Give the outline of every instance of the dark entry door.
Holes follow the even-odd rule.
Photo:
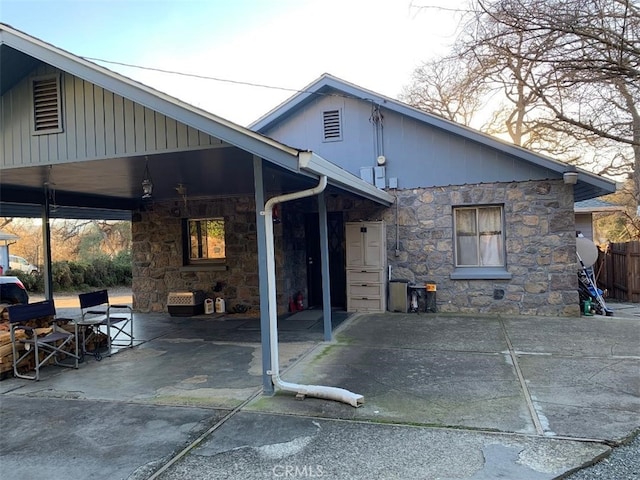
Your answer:
[[[331,283],[331,299],[332,307],[344,308],[346,296],[346,274],[344,262],[344,226],[342,212],[328,212],[327,217],[330,279]],[[322,307],[322,287],[321,264],[319,229],[319,217],[317,213],[311,213],[306,215],[305,226],[307,253],[307,284],[309,295],[308,303],[310,307],[317,306]]]

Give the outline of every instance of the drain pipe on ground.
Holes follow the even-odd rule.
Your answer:
[[[261,214],[265,216],[265,226],[268,290],[269,326],[270,344],[271,370],[267,372],[271,377],[275,386],[281,390],[296,393],[297,398],[303,398],[307,396],[339,401],[357,407],[363,404],[364,400],[363,396],[341,388],[315,385],[303,385],[282,381],[279,374],[278,336],[277,325],[277,310],[274,239],[273,228],[273,209],[275,205],[289,201],[317,195],[324,191],[327,185],[327,179],[326,175],[321,175],[317,187],[274,197],[267,201]]]

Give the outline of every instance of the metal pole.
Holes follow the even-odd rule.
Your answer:
[[[330,286],[329,252],[328,241],[327,214],[327,210],[324,191],[318,195],[319,226],[320,240],[321,262],[323,309],[324,341],[332,341],[331,305]]]
[[[264,195],[263,168],[263,161],[260,157],[253,156],[253,162],[254,184],[254,193],[256,208],[256,224],[258,259],[259,287],[260,305],[260,315],[262,358],[262,369],[263,393],[270,395],[274,393],[274,387],[271,376],[268,372],[272,370],[270,353],[271,349],[269,306],[268,276],[267,269],[267,245],[265,231],[265,216],[260,214],[260,211],[265,202]]]

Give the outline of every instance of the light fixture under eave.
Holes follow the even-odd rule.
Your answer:
[[[175,187],[176,192],[182,197],[185,210],[187,207],[187,187],[181,183],[177,183],[179,184]]]
[[[565,184],[570,185],[574,185],[577,183],[578,179],[578,172],[568,171],[563,173],[563,180]]]
[[[142,182],[142,187],[143,193],[142,198],[147,199],[151,198],[153,189],[153,185],[149,171],[148,164],[148,160],[145,156],[145,167],[144,178]]]
[[[48,169],[47,179],[43,185],[49,206],[49,212],[53,213],[57,211],[58,206],[56,203],[56,198],[55,194],[56,194],[55,188],[56,184],[52,180],[52,174],[53,166],[49,164],[49,171]]]

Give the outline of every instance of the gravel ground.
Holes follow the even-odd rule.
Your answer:
[[[606,458],[594,465],[579,471],[567,477],[566,480],[629,480],[640,479],[640,435],[636,435],[634,439],[628,444],[614,448],[611,454]]]

